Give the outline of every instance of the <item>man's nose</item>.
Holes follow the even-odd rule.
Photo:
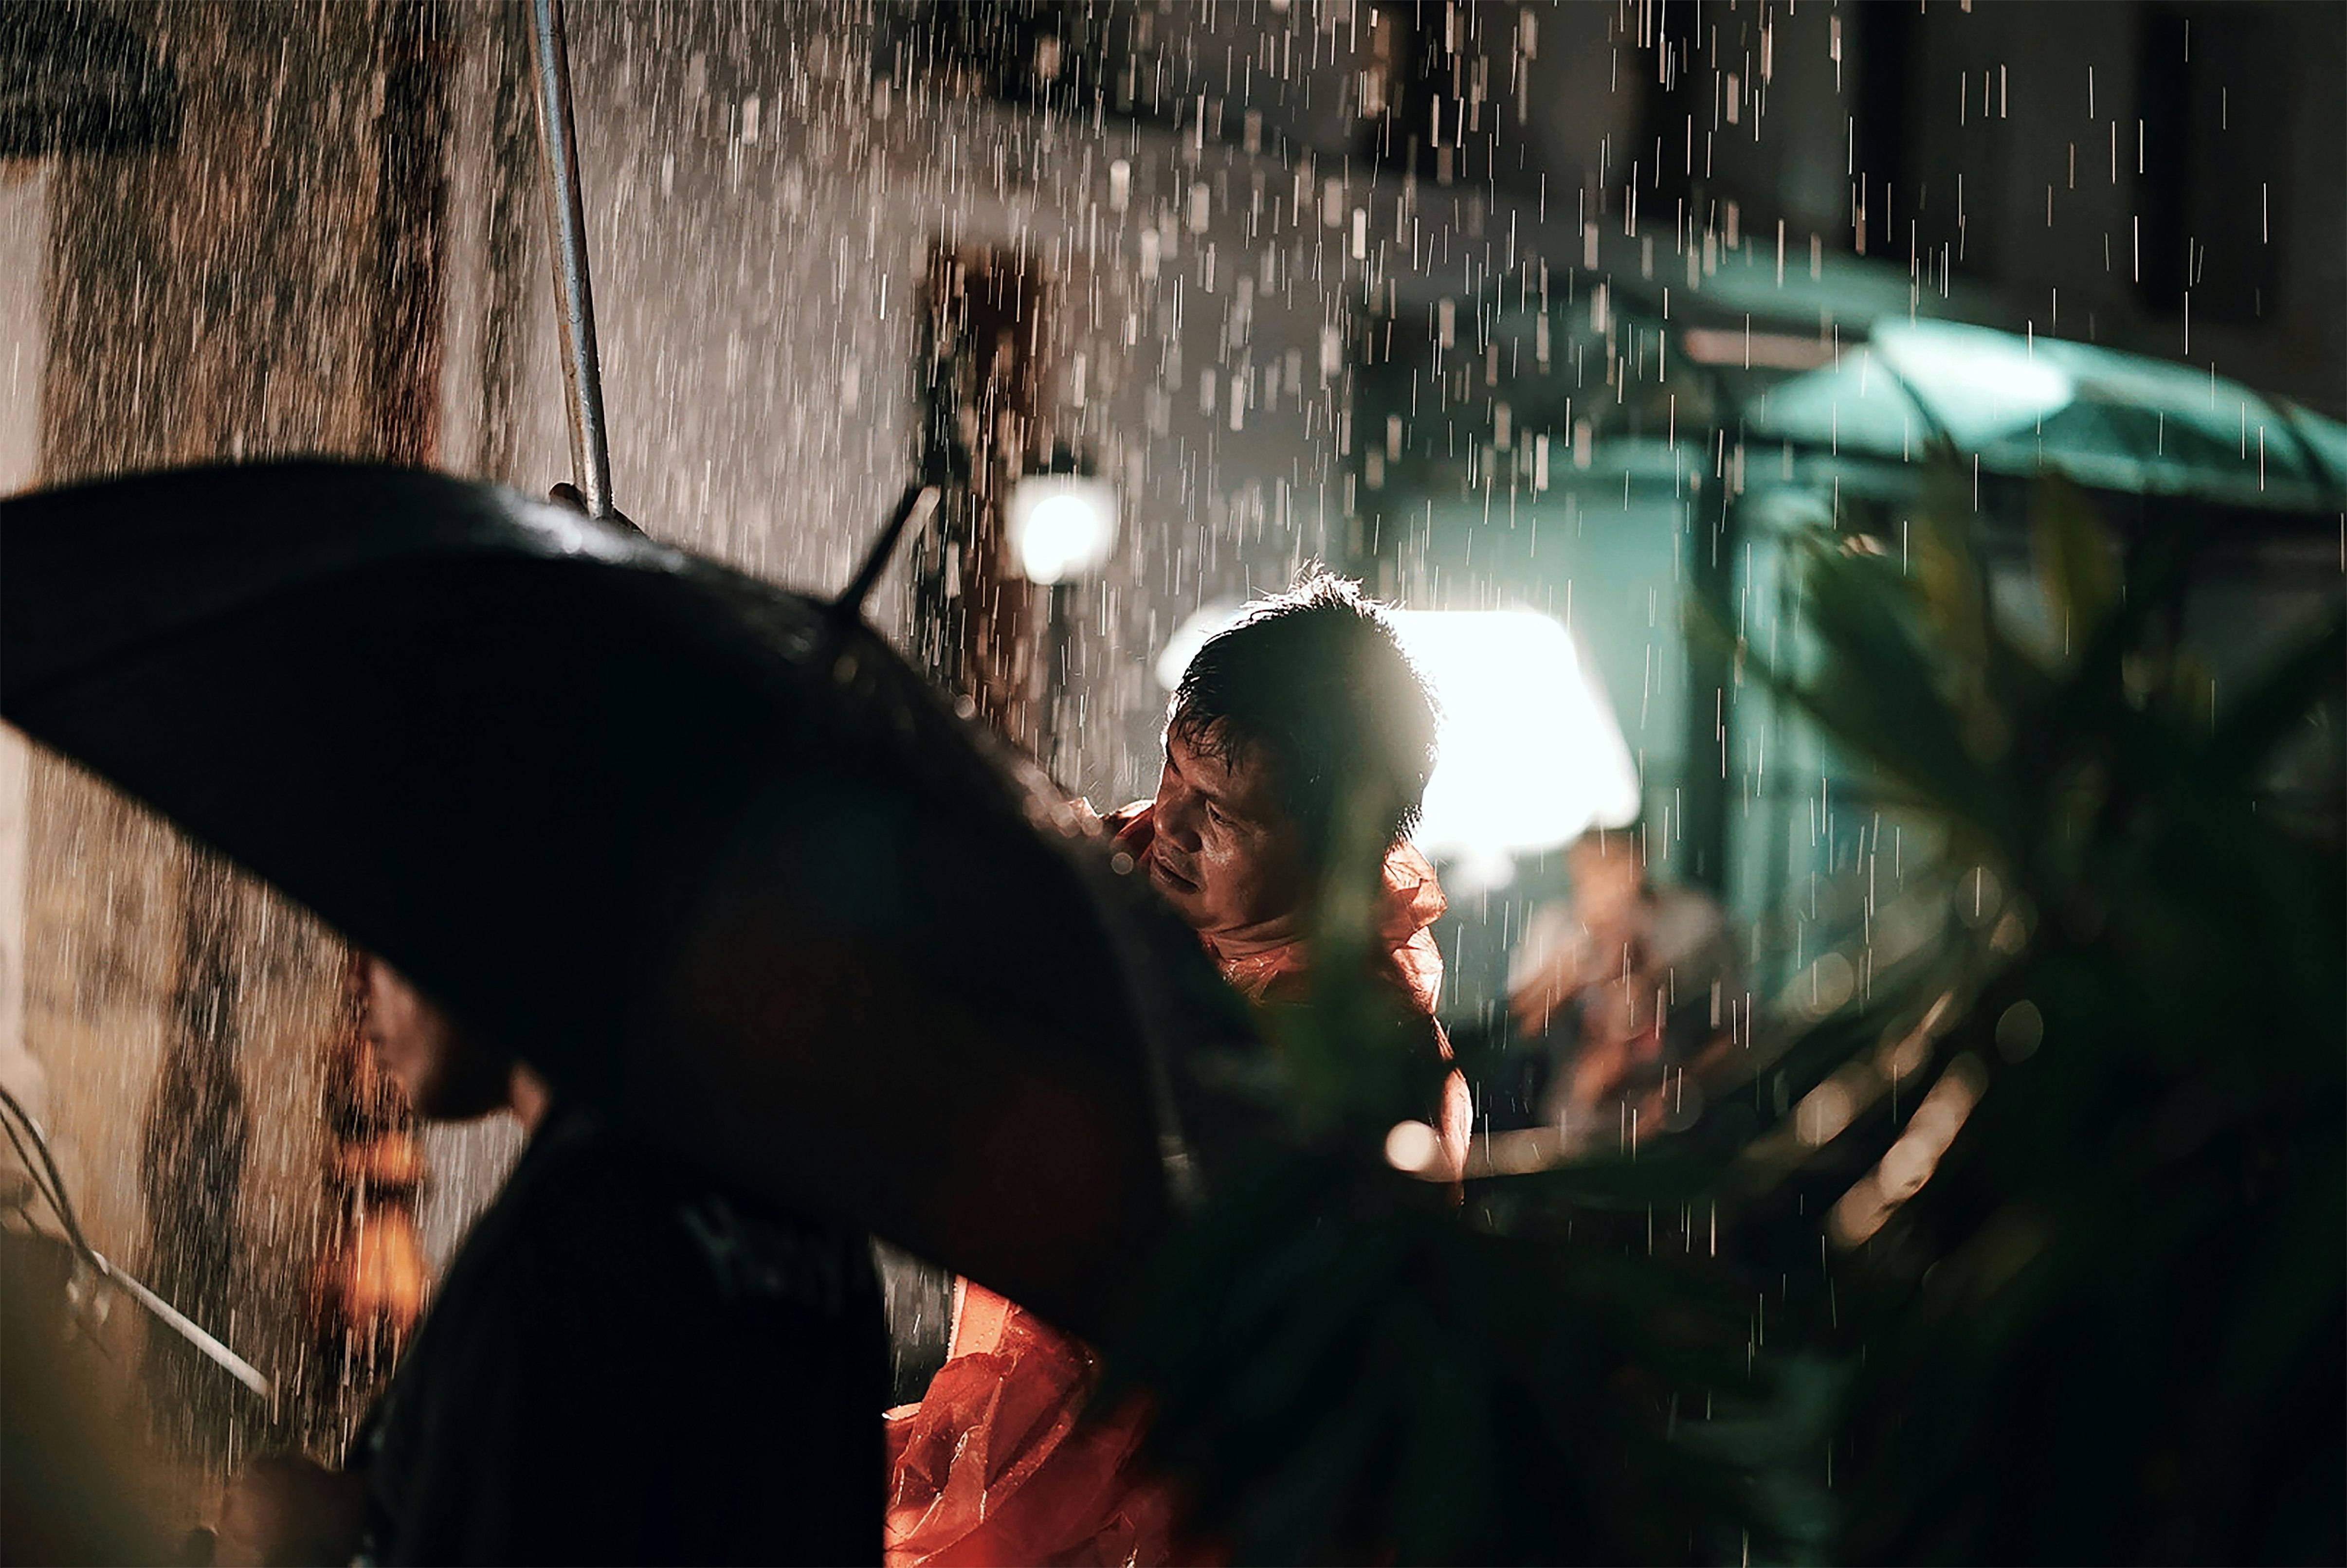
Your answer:
[[[1185,850],[1196,847],[1199,813],[1194,804],[1180,797],[1161,804],[1157,816],[1157,827],[1160,835]]]

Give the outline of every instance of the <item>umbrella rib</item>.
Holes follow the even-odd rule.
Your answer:
[[[908,487],[893,516],[872,544],[852,580],[829,607],[834,618],[850,620],[860,617],[864,605],[893,556],[897,542],[909,528],[925,524],[941,502],[941,490],[934,485]]]

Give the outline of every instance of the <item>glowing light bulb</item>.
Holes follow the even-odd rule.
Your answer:
[[[1117,535],[1117,497],[1113,487],[1103,480],[1072,475],[1035,475],[1021,478],[1012,490],[1009,514],[1010,541],[1023,576],[1039,584],[1057,584],[1093,572],[1107,562]]]

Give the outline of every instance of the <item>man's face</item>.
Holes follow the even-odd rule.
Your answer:
[[[430,1121],[467,1121],[503,1108],[508,1102],[512,1061],[455,1021],[383,959],[367,958],[367,1007],[363,1033],[381,1066],[401,1083],[416,1115]]]
[[[1157,888],[1194,927],[1209,935],[1245,928],[1296,913],[1305,903],[1310,885],[1297,829],[1277,798],[1268,768],[1252,749],[1227,762],[1198,747],[1178,729],[1168,731],[1156,804],[1150,874]]]
[[[1601,835],[1593,832],[1574,843],[1568,856],[1575,903],[1583,919],[1604,920],[1617,917],[1635,907],[1645,886],[1645,861],[1631,833],[1614,832]]]

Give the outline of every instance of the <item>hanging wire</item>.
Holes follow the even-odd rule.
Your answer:
[[[73,1251],[97,1277],[118,1287],[264,1401],[274,1399],[272,1382],[266,1376],[128,1273],[109,1261],[88,1243],[71,1203],[46,1137],[14,1093],[0,1086],[0,1131],[5,1131],[33,1184],[56,1217]],[[28,1152],[25,1138],[29,1137],[34,1148]]]

